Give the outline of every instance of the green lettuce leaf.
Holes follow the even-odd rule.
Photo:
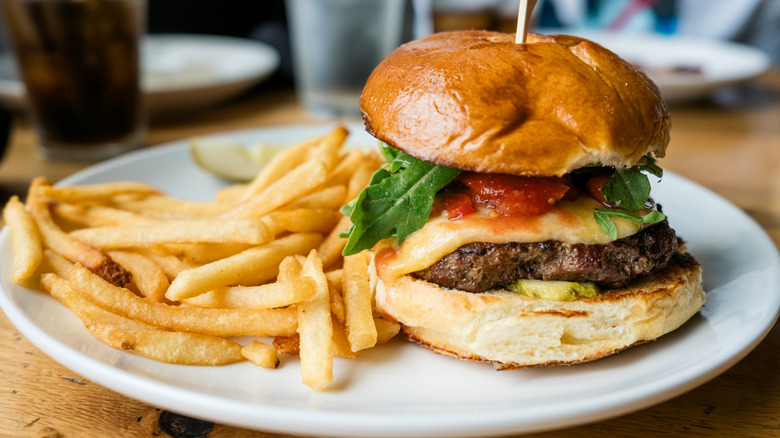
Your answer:
[[[662,221],[666,218],[664,214],[656,210],[650,212],[643,216],[639,216],[637,213],[622,209],[602,208],[594,210],[594,217],[596,221],[607,235],[613,240],[617,240],[617,228],[611,217],[619,217],[637,222],[643,224],[650,224]]]
[[[630,169],[616,169],[611,177],[604,186],[603,192],[604,196],[607,201],[615,204],[619,207],[631,211],[638,211],[643,208],[649,197],[651,186],[647,176],[641,172]]]
[[[612,176],[604,186],[603,191],[604,196],[607,201],[617,206],[617,208],[602,208],[594,210],[594,218],[606,234],[614,241],[617,237],[617,230],[612,218],[620,217],[644,224],[651,224],[665,220],[665,215],[657,210],[640,217],[640,212],[648,202],[651,189],[651,185],[647,176],[643,171],[654,175],[660,178],[663,172],[652,157],[645,156],[636,165],[637,169],[629,168],[620,168],[615,170]]]
[[[460,170],[427,162],[417,159],[383,144],[382,149],[383,155],[390,160],[388,164],[374,174],[368,186],[352,201],[342,208],[342,213],[350,217],[353,225],[340,235],[348,239],[342,255],[351,255],[372,247],[382,239],[395,237],[399,245],[410,235],[421,228],[427,222],[436,193],[443,188],[459,174]]]
[[[649,173],[661,179],[663,175],[663,169],[656,164],[655,158],[648,156],[644,156],[637,162],[637,167],[641,170]]]

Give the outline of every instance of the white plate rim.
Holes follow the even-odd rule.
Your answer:
[[[663,182],[705,194],[719,203],[719,207],[730,206],[765,252],[770,254],[769,267],[763,274],[770,285],[774,285],[761,319],[736,347],[718,354],[715,359],[681,371],[660,381],[646,382],[631,389],[630,393],[619,391],[595,397],[586,407],[573,401],[559,403],[556,408],[566,407],[567,415],[561,415],[559,409],[552,410],[542,407],[521,412],[511,409],[497,409],[471,415],[444,413],[427,413],[423,415],[400,415],[396,413],[356,413],[313,409],[304,411],[282,407],[254,405],[235,400],[226,400],[167,385],[114,368],[59,342],[33,323],[14,303],[5,289],[7,273],[3,274],[3,288],[0,294],[0,305],[14,325],[41,350],[65,366],[102,385],[136,399],[178,412],[227,424],[277,432],[334,436],[467,436],[476,434],[493,435],[554,429],[610,418],[665,401],[697,386],[720,374],[745,356],[762,340],[775,322],[780,304],[780,257],[770,239],[751,218],[723,199],[704,188],[668,171]],[[132,153],[97,165],[63,180],[61,184],[72,184],[95,175],[100,175],[124,163],[143,162],[171,153],[181,154],[186,147],[186,142],[180,141]],[[321,125],[296,126],[217,133],[216,138],[244,138],[288,131],[309,136],[313,130],[323,130]],[[7,228],[0,233],[0,243],[9,241]],[[126,382],[118,387],[116,382]]]

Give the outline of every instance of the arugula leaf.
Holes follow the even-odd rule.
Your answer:
[[[649,156],[643,156],[638,162],[635,169],[620,168],[615,170],[612,176],[603,187],[604,198],[609,202],[615,204],[618,208],[602,208],[594,210],[594,218],[606,234],[614,241],[617,237],[617,229],[611,217],[620,217],[644,224],[649,224],[662,221],[666,218],[661,212],[653,211],[644,216],[639,217],[639,212],[644,208],[649,198],[651,186],[647,176],[643,171],[661,178],[663,174],[663,170],[656,163],[655,159]]]
[[[386,142],[379,141],[380,152],[387,162],[390,162],[394,160],[396,156],[403,152],[390,146]]]
[[[663,175],[663,169],[656,164],[656,159],[652,157],[645,155],[638,161],[637,166],[640,170],[645,171],[661,179]]]
[[[382,147],[383,155],[391,160],[386,168],[379,169],[373,176],[368,186],[361,192],[357,198],[343,207],[342,212],[350,217],[353,225],[340,235],[349,238],[342,255],[351,255],[372,247],[382,239],[395,237],[400,245],[408,236],[421,228],[428,220],[435,195],[460,173],[458,169],[437,165],[417,159],[383,144]]]
[[[644,216],[639,217],[637,213],[621,209],[599,208],[594,211],[594,217],[596,221],[601,227],[604,232],[613,240],[617,240],[617,229],[611,217],[619,217],[637,222],[643,224],[650,224],[662,221],[666,218],[664,214],[656,210],[652,211]]]
[[[613,241],[617,239],[617,229],[615,224],[606,212],[602,211],[604,209],[598,209],[594,211],[594,218],[597,223],[608,237]]]
[[[640,172],[632,169],[619,168],[615,170],[612,176],[605,185],[603,191],[604,196],[607,201],[613,203],[622,208],[632,211],[638,211],[643,208],[649,197],[651,187],[649,182],[647,176]]]

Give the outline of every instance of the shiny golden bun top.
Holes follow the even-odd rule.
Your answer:
[[[421,160],[477,172],[543,176],[562,175],[591,163],[629,168],[647,153],[662,158],[669,140],[670,121],[666,107],[655,84],[641,71],[596,43],[575,37],[529,35],[527,43],[515,44],[514,35],[485,31],[462,31],[437,34],[402,45],[384,59],[369,78],[361,96],[360,104],[367,130],[377,138]]]

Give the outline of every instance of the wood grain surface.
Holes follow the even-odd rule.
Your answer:
[[[672,140],[661,166],[695,181],[720,194],[743,209],[767,231],[776,245],[780,242],[780,70],[775,70],[750,85],[728,90],[711,99],[672,108]],[[36,348],[16,330],[4,315],[0,316],[0,437],[140,437],[147,436],[272,437],[281,435],[246,430],[217,424],[190,422],[106,389],[56,363]],[[572,428],[529,435],[535,437],[663,436],[668,437],[757,437],[780,436],[780,379],[778,357],[780,333],[776,327],[755,350],[728,371],[695,389],[662,404],[617,418]],[[147,142],[152,145],[208,133],[283,124],[316,121],[299,107],[292,92],[284,91],[255,93],[213,109],[152,123]],[[17,117],[9,149],[0,167],[0,188],[4,200],[12,194],[24,194],[31,178],[40,174],[57,181],[82,168],[84,164],[47,162],[37,155],[37,141],[29,126]]]

